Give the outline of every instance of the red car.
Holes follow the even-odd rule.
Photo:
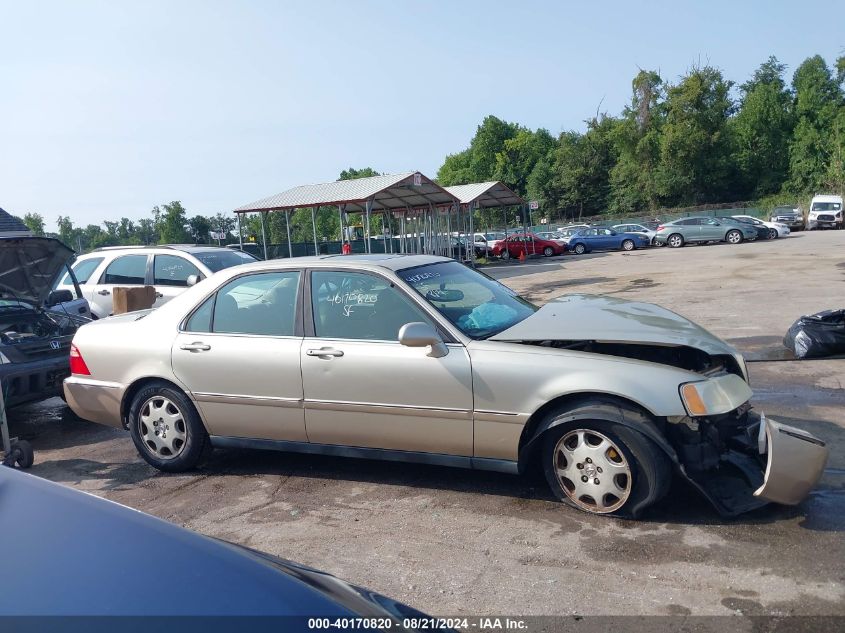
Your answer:
[[[507,239],[499,241],[492,250],[494,256],[497,256],[503,259],[518,258],[524,253],[526,256],[534,254],[541,254],[547,257],[555,255],[561,255],[565,252],[566,247],[553,241],[544,239],[532,233],[517,233],[519,234],[508,235]]]

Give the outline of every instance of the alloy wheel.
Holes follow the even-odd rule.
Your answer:
[[[739,244],[742,239],[742,234],[738,231],[731,231],[726,235],[727,241],[731,244]]]
[[[153,456],[164,460],[176,458],[184,449],[187,439],[187,430],[186,423],[181,411],[169,398],[161,396],[152,396],[141,406],[138,418],[138,426],[139,434],[144,445]]]
[[[631,469],[621,450],[606,436],[596,431],[585,429],[576,429],[565,434],[558,442],[554,450],[554,469],[562,489],[571,501],[584,510],[601,514],[613,512],[622,507],[630,496],[632,483]]]

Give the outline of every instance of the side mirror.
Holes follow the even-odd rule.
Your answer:
[[[398,339],[401,344],[408,347],[422,347],[431,346],[431,350],[428,355],[434,358],[439,358],[448,354],[448,349],[434,327],[428,323],[418,322],[412,322],[404,325],[400,328]]]
[[[197,284],[199,280],[198,276],[194,274],[190,275],[189,275],[186,281],[188,287],[191,287]]]
[[[46,304],[49,308],[50,307],[63,303],[73,301],[74,297],[72,291],[65,289],[60,290],[53,290],[48,296]]]

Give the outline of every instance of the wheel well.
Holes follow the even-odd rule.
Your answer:
[[[163,383],[185,395],[188,400],[192,402],[191,397],[186,393],[182,387],[166,379],[155,377],[146,377],[137,380],[128,387],[123,396],[120,410],[122,423],[124,428],[128,428],[128,416],[132,401],[137,393],[146,386],[152,383]]]
[[[532,414],[526,423],[521,434],[518,452],[519,468],[522,472],[530,463],[535,462],[534,457],[541,444],[540,442],[536,442],[526,451],[522,450],[530,443],[539,427],[550,413],[555,410],[566,408],[575,408],[588,402],[611,404],[634,410],[650,418],[655,418],[652,413],[637,403],[624,397],[598,392],[581,392],[572,394],[567,394],[553,399],[543,405]]]

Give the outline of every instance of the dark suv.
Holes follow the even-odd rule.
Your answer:
[[[805,220],[802,212],[800,208],[796,206],[780,206],[773,209],[771,216],[771,221],[787,225],[791,231],[805,230]]]

